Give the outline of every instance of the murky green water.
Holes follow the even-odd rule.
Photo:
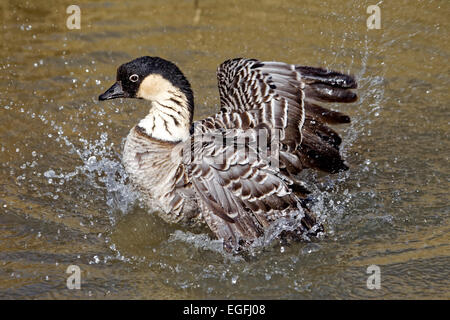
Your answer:
[[[68,1],[1,1],[0,109],[0,298],[144,298],[148,299],[205,298],[279,298],[294,299],[317,298],[450,298],[449,144],[449,15],[449,1],[384,1],[381,5],[381,30],[368,30],[366,8],[376,1],[234,1],[220,4],[212,1],[176,1],[145,1],[75,2],[81,7],[81,30],[68,30],[66,25]],[[129,187],[120,162],[122,144],[128,131],[145,113],[140,101],[114,101],[100,104],[96,99],[113,81],[117,65],[142,55],[157,55],[176,62],[191,81],[196,95],[196,120],[214,112],[218,109],[215,69],[225,59],[241,56],[331,68],[355,74],[360,84],[358,103],[339,108],[352,117],[352,125],[339,127],[345,141],[343,150],[351,170],[334,176],[305,174],[307,181],[317,181],[315,211],[320,212],[328,230],[326,238],[312,243],[299,243],[284,247],[274,244],[248,261],[222,254],[219,243],[208,239],[206,234],[168,225],[147,211]],[[81,267],[81,290],[68,290],[66,269],[70,264]],[[381,271],[381,290],[367,290],[367,266],[377,264]]]

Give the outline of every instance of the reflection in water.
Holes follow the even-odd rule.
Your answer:
[[[78,2],[81,9],[81,30],[66,30],[66,7],[41,1],[26,2],[2,1],[0,5],[2,20],[0,63],[2,78],[0,85],[0,175],[0,297],[5,298],[331,298],[387,298],[448,297],[449,278],[448,165],[448,46],[444,40],[449,27],[446,17],[449,7],[448,1],[399,1],[380,4],[382,19],[381,30],[366,30],[368,1],[321,2],[235,1],[225,4],[193,0],[184,2],[174,1]],[[97,103],[96,98],[111,81],[117,65],[142,55],[157,55],[176,62],[190,80],[196,96],[196,120],[212,114],[218,107],[215,70],[223,60],[240,56],[326,67],[354,74],[358,78],[360,99],[356,105],[339,106],[340,110],[352,116],[352,124],[338,128],[344,139],[343,153],[350,167],[348,172],[330,176],[304,173],[304,179],[314,187],[314,209],[327,226],[327,236],[319,241],[282,246],[276,243],[248,257],[226,255],[204,229],[186,229],[166,224],[154,215],[150,215],[130,187],[120,161],[124,137],[135,122],[148,112],[143,101],[114,101],[107,105]],[[73,263],[82,269],[82,289],[76,292],[66,289],[66,268]],[[381,290],[368,290],[366,268],[372,264],[381,266]]]

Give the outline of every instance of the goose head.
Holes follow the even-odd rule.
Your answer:
[[[181,71],[174,63],[158,57],[143,56],[121,65],[117,70],[116,82],[107,90],[98,97],[100,101],[121,98],[134,98],[146,100],[150,102],[149,114],[139,122],[138,126],[145,130],[148,135],[158,139],[170,141],[176,141],[183,140],[189,136],[189,128],[193,118],[194,104],[193,92],[188,81]]]

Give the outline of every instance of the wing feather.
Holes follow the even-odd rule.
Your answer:
[[[314,168],[330,172],[347,169],[340,156],[339,149],[341,137],[324,123],[349,123],[349,117],[339,112],[329,110],[319,104],[326,102],[354,102],[357,96],[351,89],[356,88],[356,83],[351,76],[328,70],[276,62],[263,62],[253,59],[237,59],[227,60],[219,66],[217,74],[221,108],[218,114],[194,123],[193,135],[186,148],[191,153],[183,158],[190,180],[194,187],[207,224],[218,237],[224,239],[227,247],[236,250],[242,245],[250,243],[262,234],[271,223],[283,217],[300,217],[302,223],[299,227],[300,232],[314,229],[315,221],[314,215],[306,209],[300,196],[309,193],[297,176],[303,168]],[[272,161],[275,154],[278,161],[274,166]],[[265,145],[260,143],[263,137],[267,137]]]

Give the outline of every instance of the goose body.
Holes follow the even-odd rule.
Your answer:
[[[100,100],[119,98],[141,98],[149,101],[149,114],[133,127],[127,137],[123,153],[123,164],[133,183],[141,192],[149,206],[169,223],[192,222],[205,222],[218,239],[223,239],[225,248],[230,251],[245,249],[274,224],[284,219],[300,222],[284,233],[296,237],[314,236],[323,229],[305,203],[308,191],[298,177],[301,170],[309,168],[332,173],[348,169],[339,154],[340,136],[325,124],[348,123],[349,116],[324,108],[321,104],[331,102],[353,102],[358,98],[353,91],[357,86],[353,77],[338,72],[277,62],[263,62],[253,59],[234,59],[226,61],[219,66],[217,74],[221,108],[219,112],[205,119],[193,122],[194,100],[190,84],[175,64],[159,57],[142,57],[120,66],[117,72],[117,82],[101,96]]]

